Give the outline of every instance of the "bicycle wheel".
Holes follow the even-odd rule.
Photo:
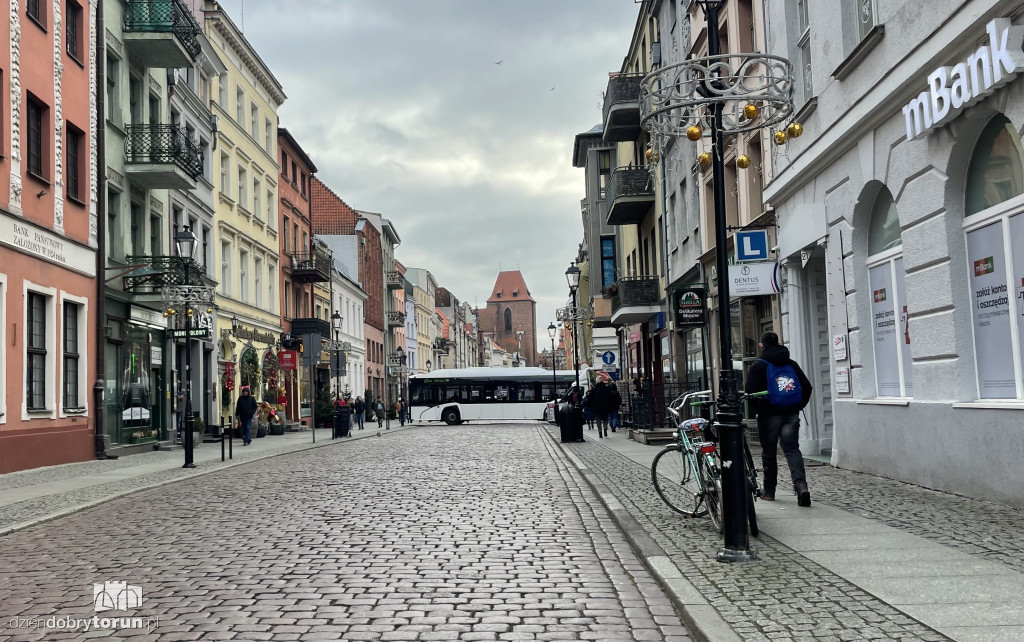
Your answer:
[[[708,514],[714,526],[719,533],[722,533],[723,529],[720,511],[721,483],[720,477],[716,469],[712,463],[712,457],[703,455],[699,459],[701,469],[700,473],[703,477],[703,484],[705,489],[704,502]]]
[[[745,471],[747,487],[747,512],[751,537],[759,537],[759,529],[757,523],[755,504],[755,499],[761,495],[757,480],[757,473],[749,447],[745,438],[743,442],[745,457]]]
[[[700,517],[707,511],[703,506],[701,493],[695,471],[679,445],[669,445],[657,454],[651,466],[652,481],[659,496],[671,509],[688,517]]]

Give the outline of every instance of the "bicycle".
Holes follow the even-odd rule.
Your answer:
[[[680,410],[690,397],[710,396],[713,391],[707,390],[687,394],[673,401],[668,408],[671,414],[679,420],[679,431],[673,434],[678,443],[668,446],[657,454],[652,464],[652,478],[657,492],[669,507],[688,517],[698,517],[708,514],[717,530],[722,533],[722,523],[720,513],[721,483],[721,460],[717,445],[718,440],[712,423],[703,418],[682,419]],[[744,469],[748,491],[747,498],[747,511],[749,528],[752,536],[759,536],[754,503],[762,494],[755,465],[745,435],[743,435]],[[715,407],[716,402],[709,399],[690,403],[690,407],[707,406]],[[762,397],[766,392],[739,395],[741,400]],[[692,440],[690,434],[702,433],[703,440]],[[683,452],[680,458],[668,457],[673,452]],[[674,481],[678,478],[678,483],[666,483],[658,478]],[[692,501],[693,510],[687,510]]]

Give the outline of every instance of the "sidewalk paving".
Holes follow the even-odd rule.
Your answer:
[[[595,490],[700,637],[713,640],[792,639],[943,639],[995,641],[1024,639],[1024,576],[1020,565],[1024,512],[1017,509],[931,491],[898,482],[806,462],[813,503],[811,509],[797,507],[795,496],[780,485],[777,501],[756,503],[761,537],[750,542],[760,561],[733,565],[716,563],[712,554],[723,545],[707,519],[686,520],[660,503],[650,481],[650,465],[660,448],[634,443],[623,430],[598,440],[595,432],[585,431],[586,443],[563,444],[564,449]],[[854,509],[829,504],[833,496],[847,495],[865,506]],[[987,523],[976,523],[974,516],[1001,514]],[[788,478],[788,467],[780,461],[780,481]],[[851,618],[869,613],[862,624]],[[947,524],[929,524],[932,519],[945,519]],[[961,530],[961,540],[947,529]],[[1014,528],[1012,536],[1002,529],[1008,525]]]
[[[250,446],[243,446],[240,439],[233,439],[232,458],[221,462],[221,444],[217,441],[204,443],[194,450],[193,458],[196,468],[183,469],[184,449],[178,447],[131,455],[115,459],[90,461],[33,469],[0,475],[0,536],[101,504],[114,498],[188,478],[266,458],[313,448],[321,448],[363,438],[376,438],[378,428],[368,422],[363,430],[350,431],[351,437],[331,440],[331,429],[323,428],[315,430],[315,441],[311,430],[253,439]],[[391,432],[408,429],[412,424],[401,427],[396,420],[391,427]],[[225,439],[224,452],[228,457],[228,443]]]

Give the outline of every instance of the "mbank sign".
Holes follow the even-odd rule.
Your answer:
[[[921,137],[933,128],[939,127],[958,115],[962,109],[971,105],[1012,79],[1024,66],[1024,26],[1013,26],[1009,18],[997,18],[989,22],[986,27],[990,44],[980,46],[964,60],[952,66],[940,67],[929,75],[927,91],[922,92],[902,109],[905,120],[907,140],[913,140]]]

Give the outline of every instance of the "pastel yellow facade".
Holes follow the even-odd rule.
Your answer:
[[[279,295],[280,245],[278,236],[277,185],[279,166],[277,159],[277,111],[286,97],[280,84],[218,4],[208,0],[205,4],[205,33],[228,70],[213,81],[211,109],[217,120],[216,148],[213,152],[215,199],[214,259],[218,309],[217,336],[224,338],[218,356],[219,385],[224,389],[228,370],[234,371],[235,388],[250,384],[257,399],[276,398],[274,385],[256,373],[275,352],[282,332]],[[220,401],[228,411],[237,394],[224,390]]]

